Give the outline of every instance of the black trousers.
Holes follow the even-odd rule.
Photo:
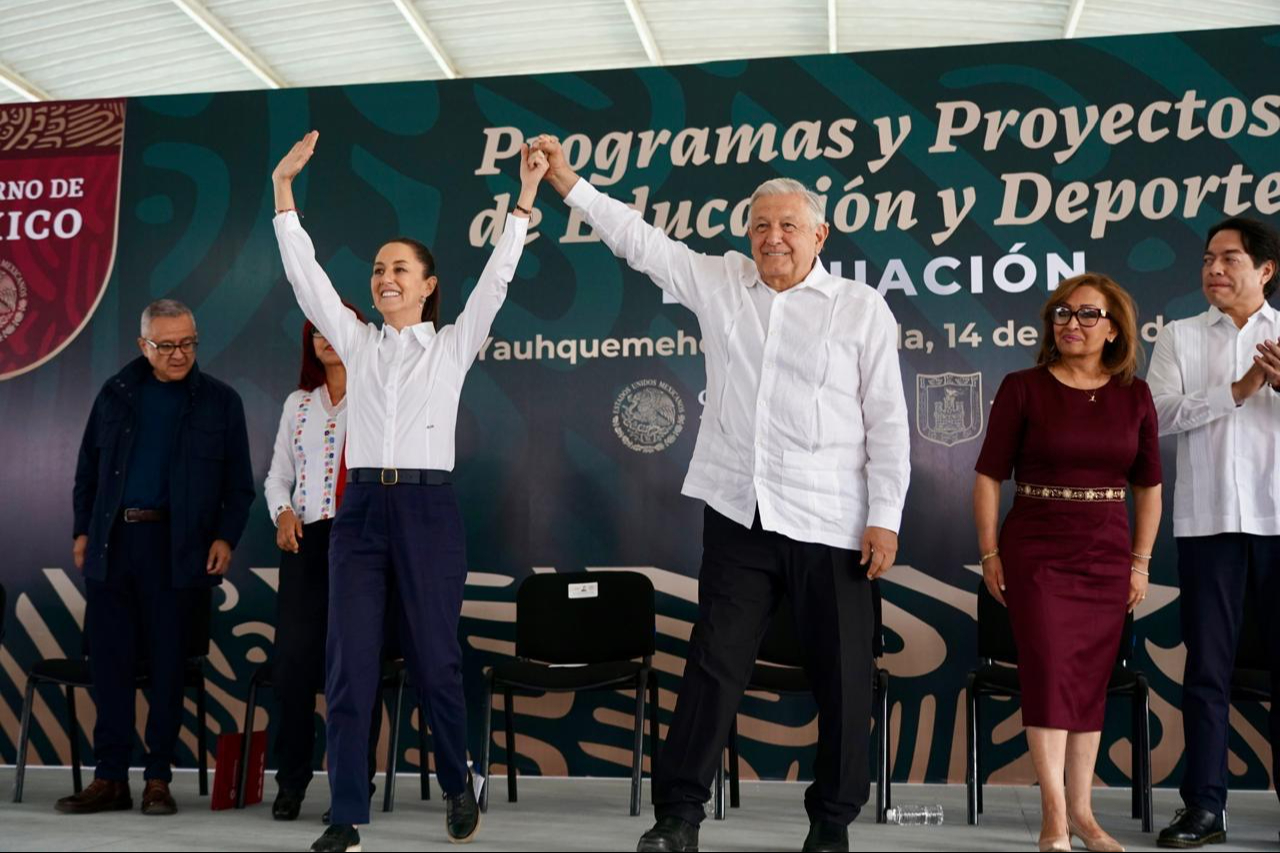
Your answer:
[[[95,778],[126,782],[135,739],[136,677],[141,668],[148,669],[151,683],[145,735],[146,755],[144,779],[168,782],[182,719],[186,628],[196,605],[206,600],[206,590],[173,588],[171,576],[169,524],[117,522],[111,533],[106,580],[86,579],[86,632],[97,717],[94,729]]]
[[[854,551],[796,541],[761,529],[758,516],[749,530],[707,507],[704,514],[703,557],[699,580],[699,612],[693,631],[674,717],[654,769],[653,796],[657,817],[675,816],[697,825],[704,819],[711,783],[764,634],[782,595],[789,597],[806,660],[805,669],[819,707],[819,735],[813,782],[806,791],[805,804],[809,817],[847,825],[854,820],[869,797],[869,746],[874,662],[872,656],[873,613],[871,587]]]
[[[277,769],[276,782],[281,789],[304,793],[314,775],[313,766],[316,741],[316,696],[324,690],[329,587],[329,537],[333,521],[324,520],[304,525],[299,553],[282,552],[278,586],[276,634],[273,655],[273,688],[277,704],[275,755]],[[371,784],[376,771],[376,749],[380,730],[381,714],[374,713],[369,732],[369,777]],[[374,709],[381,706],[376,699]]]
[[[1271,704],[1269,722],[1273,778],[1280,779],[1280,620],[1275,617],[1280,608],[1280,537],[1240,534],[1177,538],[1182,633],[1186,647],[1182,708],[1185,745],[1185,769],[1180,791],[1185,805],[1221,813],[1227,799],[1230,684],[1246,600],[1251,598],[1271,665]]]

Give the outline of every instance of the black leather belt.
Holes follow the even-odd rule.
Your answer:
[[[348,472],[347,483],[371,483],[389,486],[402,484],[421,485],[443,485],[451,483],[451,472],[433,469],[381,468],[350,468]]]
[[[127,523],[152,522],[155,523],[168,521],[169,516],[168,511],[164,510],[133,508],[128,508],[123,511],[123,520]]]

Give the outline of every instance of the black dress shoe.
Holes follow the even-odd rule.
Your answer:
[[[361,840],[358,832],[352,825],[346,824],[330,825],[318,840],[312,844],[310,850],[316,853],[344,853],[361,850]]]
[[[1172,848],[1195,848],[1207,844],[1224,843],[1226,839],[1225,819],[1222,813],[1214,813],[1200,808],[1189,807],[1178,810],[1172,823],[1158,834],[1157,846]]]
[[[698,827],[680,818],[668,816],[658,819],[654,826],[641,836],[637,848],[637,852],[644,851],[698,851]]]
[[[275,820],[292,821],[298,818],[305,793],[295,790],[280,788],[272,807],[272,815]]]
[[[810,829],[802,847],[803,851],[848,851],[849,847],[848,830],[847,826],[823,820],[811,821]]]
[[[468,771],[464,790],[456,795],[445,795],[446,811],[446,828],[449,841],[453,843],[470,843],[477,833],[480,825],[480,814],[475,794],[472,776]]]

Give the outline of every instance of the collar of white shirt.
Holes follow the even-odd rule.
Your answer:
[[[1264,321],[1270,324],[1274,325],[1280,317],[1275,308],[1268,302],[1264,300],[1261,308],[1252,315],[1247,322]],[[1210,306],[1206,314],[1206,325],[1213,326],[1225,319],[1230,319],[1227,315],[1215,306]]]
[[[834,297],[836,292],[843,280],[831,275],[826,269],[819,258],[815,258],[813,266],[807,276],[800,282],[792,287],[788,291],[800,288],[809,288],[825,296]],[[748,281],[748,286],[753,287],[759,284],[764,287],[769,287],[762,280],[757,272],[756,276]]]
[[[398,331],[386,324],[380,328],[380,341],[388,338],[397,339],[403,335],[410,333],[426,348],[437,334],[434,324],[429,321],[425,321],[409,326],[404,330]]]

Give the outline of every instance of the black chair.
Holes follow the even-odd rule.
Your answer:
[[[37,687],[43,684],[59,685],[64,689],[68,711],[68,730],[74,792],[79,793],[83,789],[79,741],[79,730],[74,691],[78,688],[89,690],[92,685],[89,660],[90,652],[87,631],[82,634],[82,659],[45,659],[34,663],[28,674],[21,720],[13,802],[17,803],[22,801],[30,733],[30,721]],[[204,667],[210,644],[211,594],[207,591],[195,607],[184,638],[186,655],[183,675],[185,688],[195,690],[196,701],[199,795],[208,795],[208,763],[205,680]],[[146,664],[140,660],[136,680],[138,690],[151,686]]]
[[[503,691],[508,772],[508,801],[517,802],[515,738],[513,728],[513,692],[570,692],[632,688],[636,695],[630,815],[639,815],[646,687],[649,691],[650,756],[656,755],[658,684],[651,660],[655,650],[655,597],[653,585],[645,575],[635,572],[533,574],[522,582],[517,593],[516,657],[485,670],[489,683],[484,711],[484,742],[481,761],[486,782],[481,793],[480,809],[487,812],[492,731],[492,706],[495,690]]]
[[[1272,701],[1270,669],[1272,665],[1262,634],[1254,597],[1246,597],[1236,657],[1232,673],[1230,697],[1233,702],[1251,701],[1266,702]]]
[[[394,701],[391,716],[391,730],[387,748],[383,803],[383,812],[393,812],[396,775],[399,753],[399,734],[406,680],[405,664],[402,658],[387,658],[382,663],[381,685],[382,693],[394,689]],[[258,693],[262,688],[272,688],[274,680],[274,661],[268,661],[258,667],[250,679],[242,732],[251,733],[258,704]],[[420,756],[420,795],[423,800],[430,799],[427,734],[425,717],[420,708],[418,733]],[[249,754],[251,743],[251,734],[243,739],[235,808],[244,808],[247,793]]]
[[[981,579],[978,584],[978,646],[979,666],[968,674],[966,689],[967,766],[966,771],[968,824],[977,825],[983,809],[980,733],[981,726],[980,699],[984,696],[1020,697],[1021,690],[1016,667],[1017,653],[1007,609],[993,598]],[[1132,817],[1141,819],[1143,832],[1152,832],[1152,795],[1149,711],[1149,684],[1144,674],[1131,666],[1134,639],[1132,614],[1127,614],[1117,657],[1107,689],[1107,696],[1127,696],[1131,704],[1131,727]]]
[[[803,652],[799,641],[789,600],[784,598],[779,604],[773,619],[761,643],[756,662],[745,689],[783,694],[800,694],[811,695],[812,691],[803,669]],[[877,789],[876,822],[884,824],[886,810],[891,806],[891,780],[889,771],[888,702],[889,672],[877,666],[873,678],[873,712],[877,750]],[[728,753],[729,805],[734,808],[740,807],[740,790],[737,719],[736,714],[731,726],[727,748]],[[878,579],[872,583],[874,625],[872,643],[873,657],[878,660],[884,656],[884,646],[881,589]],[[713,797],[715,819],[722,820],[726,815],[725,802],[724,763],[717,768]]]

